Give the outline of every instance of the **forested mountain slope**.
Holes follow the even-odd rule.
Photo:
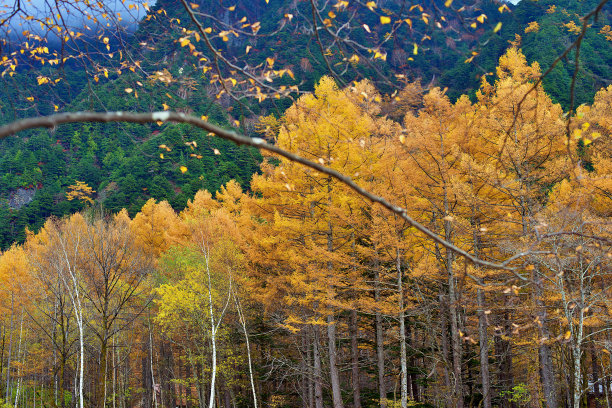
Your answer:
[[[0,246],[5,247],[24,238],[25,227],[36,230],[48,216],[68,214],[83,208],[84,201],[66,199],[66,190],[78,181],[84,182],[96,192],[91,194],[98,204],[111,211],[127,208],[133,215],[149,197],[167,201],[180,210],[198,189],[216,190],[231,178],[247,186],[261,159],[259,153],[210,138],[206,134],[177,125],[149,126],[123,124],[61,125],[57,129],[27,132],[0,142]],[[382,58],[352,63],[335,79],[346,82],[369,77],[384,94],[400,89],[406,81],[420,80],[423,86],[449,87],[447,93],[453,99],[462,94],[474,94],[484,74],[493,72],[498,59],[518,33],[522,48],[529,61],[538,61],[544,71],[575,37],[578,17],[596,6],[597,1],[522,1],[516,6],[494,1],[478,0],[452,3],[449,9],[442,0],[423,4],[423,12],[430,16],[432,21],[417,20],[403,26],[385,41],[385,26],[377,25],[378,14],[361,13],[359,22],[373,29],[351,32],[352,38],[367,45],[380,44]],[[240,130],[248,134],[254,133],[258,115],[282,115],[291,101],[269,98],[258,103],[250,99],[234,100],[225,96],[217,99],[209,83],[212,73],[202,73],[188,56],[176,21],[185,25],[189,18],[180,2],[160,0],[149,14],[160,18],[143,20],[127,46],[142,69],[131,71],[101,57],[104,45],[88,44],[100,54],[85,73],[76,61],[61,67],[44,65],[31,70],[21,69],[13,76],[2,76],[1,120],[5,123],[15,118],[62,111],[87,110],[120,110],[141,111],[173,109],[205,116],[215,123],[230,127],[238,120]],[[250,65],[266,64],[266,58],[273,58],[276,66],[290,69],[295,77],[281,79],[286,86],[299,83],[301,91],[309,91],[321,76],[330,73],[326,61],[336,67],[349,56],[332,47],[323,55],[313,33],[308,2],[238,0],[230,7],[220,2],[200,0],[199,9],[223,23],[236,25],[241,16],[261,23],[260,36],[249,39],[230,35],[225,42],[218,39],[215,45],[230,59],[241,58]],[[576,87],[576,105],[591,101],[596,90],[608,83],[612,57],[609,29],[610,8],[606,7],[595,25],[589,29],[582,45],[581,64]],[[571,52],[543,82],[553,100],[569,108],[568,86],[574,69]],[[379,4],[380,8],[398,9],[404,2],[388,0]],[[121,46],[111,38],[108,49],[117,54]],[[439,30],[432,22],[443,17],[449,23]],[[41,84],[41,78],[57,78],[62,80]],[[459,18],[477,18],[472,24]],[[502,23],[501,30],[492,32],[498,22]]]
[[[200,189],[182,211],[174,211],[168,202],[151,199],[133,217],[126,210],[109,216],[86,210],[60,219],[49,219],[41,229],[0,255],[0,404],[21,408],[36,406],[92,408],[250,407],[301,408],[403,408],[585,407],[610,405],[612,305],[611,199],[612,195],[612,85],[599,91],[592,102],[570,116],[539,87],[526,95],[541,74],[537,63],[529,64],[518,48],[512,46],[500,59],[494,76],[483,81],[473,101],[466,95],[453,102],[440,87],[421,92],[415,84],[402,94],[394,115],[386,115],[388,101],[366,79],[341,88],[331,76],[322,76],[313,93],[300,96],[279,118],[265,118],[277,147],[351,177],[358,185],[403,207],[392,211],[364,198],[340,180],[284,157],[267,155],[247,190],[231,180],[215,194]],[[581,162],[590,162],[590,170],[577,166],[577,151]],[[516,105],[524,98],[525,104],[516,117]],[[79,149],[97,149],[81,140]],[[169,137],[181,128],[162,130]]]

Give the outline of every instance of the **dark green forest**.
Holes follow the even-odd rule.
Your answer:
[[[238,147],[191,128],[170,124],[148,126],[124,124],[72,124],[49,130],[36,130],[0,141],[0,248],[24,241],[26,228],[36,231],[48,216],[62,216],[84,209],[84,202],[66,200],[66,189],[78,181],[86,182],[94,191],[95,205],[113,213],[125,207],[133,216],[148,199],[167,200],[177,210],[181,210],[200,188],[215,191],[232,178],[247,187],[262,158],[256,150]],[[38,66],[36,70],[20,69],[15,76],[4,76],[0,83],[0,123],[6,123],[17,118],[60,111],[99,110],[147,111],[164,109],[168,105],[179,111],[205,116],[213,123],[230,128],[239,120],[239,130],[248,135],[256,134],[256,117],[264,115],[280,116],[291,103],[289,99],[278,101],[271,99],[258,103],[247,100],[218,99],[203,92],[209,78],[187,59],[187,51],[177,41],[181,35],[170,26],[144,19],[126,45],[139,57],[144,71],[168,75],[174,80],[162,86],[130,71],[90,75],[75,60],[60,67]],[[499,17],[486,20],[478,30],[462,31],[459,17],[445,30],[430,29],[422,20],[413,23],[430,38],[414,38],[414,33],[406,29],[397,31],[392,40],[385,43],[386,62],[375,65],[353,64],[353,69],[339,74],[338,80],[347,82],[368,77],[384,91],[393,89],[383,79],[400,77],[407,81],[420,80],[424,87],[438,86],[446,88],[451,100],[465,93],[473,98],[483,76],[492,75],[499,58],[512,42],[519,43],[529,62],[537,61],[544,72],[577,35],[571,24],[580,27],[579,17],[594,7],[597,1],[524,1],[515,6],[508,4],[509,12],[499,14],[500,1],[482,1],[469,4],[468,15],[484,14]],[[296,77],[285,76],[280,83],[289,86],[298,82],[304,91],[311,90],[318,79],[329,73],[319,47],[300,22],[307,14],[306,3],[297,3],[293,27],[275,32],[278,16],[290,7],[285,0],[272,0],[269,5],[250,6],[249,1],[236,1],[236,9],[262,22],[262,33],[272,33],[258,38],[245,58],[252,66],[261,63],[269,55],[274,55],[277,66],[292,67]],[[591,102],[596,90],[610,83],[612,48],[603,28],[610,25],[610,6],[606,7],[582,42],[580,69],[576,78],[575,106]],[[569,84],[574,71],[574,55],[571,51],[544,80],[544,87],[551,98],[566,110],[570,108]],[[163,9],[168,13],[168,21],[189,19],[179,2],[160,0],[150,13]],[[231,40],[215,44],[228,55],[239,55],[246,41]],[[222,13],[222,7],[214,2],[202,2],[211,14]],[[57,83],[41,85],[36,81],[41,76],[62,77]],[[438,1],[425,6],[433,16],[444,2]],[[377,17],[373,14],[362,18],[374,28]],[[364,35],[363,43],[382,36],[385,32],[372,32],[372,39]],[[504,25],[496,34],[490,29],[497,20]],[[421,51],[415,56],[411,50],[418,41]],[[401,7],[401,2],[388,2],[388,8]],[[343,56],[334,54],[327,57],[333,62]],[[137,92],[127,93],[123,90],[133,88]]]

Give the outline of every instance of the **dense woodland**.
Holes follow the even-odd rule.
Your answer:
[[[179,111],[236,130],[350,178],[359,187],[393,204],[394,212],[364,196],[341,179],[276,154],[233,144],[188,124],[77,123],[19,133],[0,142],[0,244],[5,250],[0,253],[0,407],[224,408],[501,407],[612,407],[612,99],[609,9],[605,9],[582,38],[582,69],[574,73],[573,61],[564,59],[540,82],[554,60],[580,32],[580,21],[598,2],[553,2],[524,0],[516,6],[481,1],[461,15],[453,2],[432,2],[409,27],[394,25],[394,36],[384,37],[387,23],[374,2],[368,2],[361,20],[373,37],[390,38],[368,64],[342,60],[342,47],[322,52],[306,33],[307,2],[270,1],[270,6],[191,3],[192,9],[211,6],[211,14],[242,12],[261,21],[263,35],[247,42],[221,30],[217,44],[228,58],[249,43],[244,66],[265,61],[278,89],[300,89],[289,99],[286,94],[239,94],[240,76],[258,79],[251,71],[209,71],[196,45],[209,29],[191,32],[180,25],[190,18],[178,2],[158,1],[123,48],[100,33],[98,48],[113,53],[143,53],[134,70],[124,60],[118,73],[112,58],[92,57],[86,70],[67,63],[57,83],[50,63],[30,68],[2,66],[1,123],[57,111]],[[444,6],[476,27],[462,42],[450,43],[441,23]],[[341,6],[324,14],[343,24]],[[295,12],[277,29],[278,12]],[[17,207],[15,195],[36,193]],[[380,2],[394,13],[400,1]],[[294,53],[295,49],[310,50],[310,59]],[[353,71],[336,72],[344,61]],[[500,32],[495,13],[506,28]]]
[[[272,56],[277,67],[292,70],[294,77],[274,78],[282,86],[297,86],[308,93],[322,76],[330,73],[326,60],[335,70],[336,81],[342,86],[366,77],[383,93],[390,95],[413,82],[443,88],[454,103],[464,93],[474,101],[482,76],[492,75],[500,57],[517,34],[521,36],[521,48],[530,63],[537,61],[545,72],[577,35],[581,17],[597,5],[597,0],[569,1],[522,1],[516,6],[489,0],[457,1],[451,7],[466,9],[459,14],[438,1],[422,3],[426,23],[415,7],[410,28],[405,24],[393,30],[392,42],[384,40],[392,28],[378,23],[378,15],[363,6],[353,41],[374,47],[378,41],[385,60],[378,58],[338,68],[351,50],[334,49],[324,55],[311,33],[309,2],[236,0],[233,13],[217,1],[200,0],[201,8],[240,27],[241,16],[262,22],[257,36],[233,35],[213,43],[230,59],[256,66]],[[34,130],[0,141],[0,249],[25,240],[25,229],[38,230],[49,216],[65,216],[85,208],[76,200],[65,200],[67,190],[81,180],[94,190],[96,202],[113,213],[125,208],[133,217],[149,198],[167,201],[179,212],[200,188],[215,191],[232,178],[248,189],[252,173],[257,172],[261,157],[255,149],[241,149],[207,136],[205,132],[171,124],[144,126],[123,123],[105,124],[63,124],[52,131]],[[194,29],[184,8],[178,1],[160,0],[149,12],[156,19],[143,19],[131,37],[124,38],[113,32],[95,35],[90,43],[64,44],[65,52],[54,42],[40,44],[34,27],[29,27],[28,50],[34,60],[0,60],[1,79],[0,124],[19,118],[65,111],[95,110],[99,111],[167,109],[203,115],[211,122],[227,127],[240,120],[239,131],[254,136],[259,115],[280,117],[293,102],[287,98],[245,99],[240,91],[232,98],[214,94],[225,89],[211,83],[215,69],[201,71],[201,55],[189,58],[189,48],[180,42],[185,29]],[[585,34],[575,89],[575,106],[592,103],[596,91],[608,85],[612,63],[610,6],[606,6]],[[570,107],[569,85],[574,71],[573,60],[563,58],[543,80],[546,92],[567,111]],[[386,1],[379,10],[398,11],[401,1]],[[116,58],[121,51],[139,64],[136,68]],[[20,52],[16,44],[0,44],[5,54]],[[99,41],[106,34],[110,55],[103,54]],[[50,55],[34,54],[37,44],[48,46]],[[55,62],[62,53],[75,54],[59,67]],[[225,29],[221,23],[201,15],[202,22]],[[160,157],[159,144],[172,148]],[[294,16],[277,27],[284,14]],[[497,22],[504,24],[498,33],[492,32]],[[197,141],[196,151],[183,143]],[[182,165],[192,170],[186,173],[177,171]],[[361,28],[360,23],[368,25],[371,35]],[[320,34],[324,44],[333,40]],[[192,33],[191,42],[202,48]],[[128,95],[123,89],[136,90]],[[214,155],[215,148],[224,154]],[[88,54],[78,56],[86,48]]]
[[[217,406],[305,406],[396,406],[404,393],[412,405],[480,406],[487,399],[496,406],[576,406],[597,399],[601,407],[610,405],[610,214],[610,122],[612,87],[599,91],[592,105],[581,106],[572,123],[572,139],[563,137],[567,119],[541,88],[527,96],[512,135],[504,131],[514,118],[514,108],[540,70],[536,64],[528,65],[518,48],[511,48],[500,60],[495,81],[483,81],[474,104],[466,96],[452,103],[438,87],[425,92],[415,84],[403,90],[393,118],[381,114],[385,99],[366,80],[340,90],[328,76],[320,81],[313,95],[302,96],[281,118],[262,117],[262,128],[279,146],[352,176],[360,185],[385,194],[445,240],[491,261],[529,250],[513,272],[480,268],[418,234],[403,221],[351,192],[342,183],[286,160],[266,156],[247,194],[232,180],[214,195],[201,189],[182,212],[175,212],[166,201],[149,200],[133,218],[125,210],[113,215],[99,213],[94,206],[66,219],[50,218],[38,233],[29,233],[24,245],[11,247],[0,259],[2,286],[2,392],[10,404],[68,406],[81,396],[88,406],[207,406],[214,397]],[[568,146],[589,164],[590,171],[575,165],[568,153]],[[587,384],[603,384],[597,393]],[[87,202],[86,191],[75,196]]]

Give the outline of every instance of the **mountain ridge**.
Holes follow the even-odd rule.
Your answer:
[[[234,146],[182,125],[144,126],[125,124],[62,125],[53,131],[37,130],[4,140],[0,145],[0,213],[0,248],[24,240],[26,227],[37,230],[48,216],[61,216],[83,209],[85,203],[65,200],[66,189],[78,180],[86,183],[96,191],[98,202],[111,212],[126,207],[133,214],[149,199],[167,200],[178,210],[200,189],[215,191],[231,178],[237,179],[245,189],[261,158],[258,152]],[[154,20],[143,20],[134,34],[132,45],[146,70],[167,75],[172,81],[160,85],[127,70],[121,76],[110,70],[107,78],[101,74],[93,80],[75,67],[65,66],[67,80],[45,87],[37,86],[37,75],[54,75],[53,69],[47,66],[40,71],[27,71],[3,80],[4,103],[0,107],[1,121],[7,122],[21,115],[50,114],[61,104],[60,110],[161,110],[168,106],[175,110],[206,116],[214,123],[227,127],[239,119],[242,132],[254,134],[257,115],[281,114],[291,102],[271,99],[247,106],[227,98],[216,99],[207,89],[207,79],[189,64],[183,47],[178,44],[180,34]],[[447,87],[451,98],[475,92],[483,75],[493,70],[499,57],[517,34],[522,36],[523,51],[531,62],[540,58],[544,70],[573,37],[567,25],[595,5],[595,0],[580,3],[524,0],[507,13],[499,14],[500,1],[471,1],[469,13],[485,13],[492,16],[484,22],[490,29],[498,13],[503,19],[503,27],[498,34],[482,29],[464,33],[464,42],[450,42],[453,35],[432,31],[432,39],[421,41],[419,54],[410,53],[417,40],[408,36],[394,39],[385,51],[389,57],[386,62],[375,61],[377,67],[390,77],[399,73],[434,86]],[[295,34],[308,28],[296,16],[287,32],[249,42],[253,50],[246,62],[254,66],[272,55],[279,66],[292,67],[304,90],[310,89],[327,70],[320,51],[310,36]],[[578,76],[577,103],[589,101],[598,86],[605,83],[605,68],[612,65],[612,50],[600,31],[609,21],[610,11],[607,7],[595,26],[585,36],[584,71]],[[269,6],[239,0],[234,2],[236,15],[249,14],[248,21],[263,19],[261,31],[265,34],[277,30],[281,15],[291,11],[301,13],[302,2],[271,0]],[[561,62],[543,84],[554,100],[568,107],[567,86],[573,68],[571,59]],[[9,209],[8,200],[14,192],[29,186],[38,187],[32,201],[18,209]],[[188,17],[177,2],[161,1],[150,10],[153,15],[163,9],[169,14],[168,20]],[[230,13],[224,3],[198,0],[200,7],[229,19]],[[343,77],[347,81],[377,74],[367,65],[360,65]],[[247,43],[218,40],[215,44],[230,56]],[[20,86],[30,92],[35,102],[34,110],[25,102]],[[471,63],[465,63],[465,56],[473,45],[477,53]],[[533,20],[539,24],[539,30],[524,31]],[[399,4],[390,0],[379,3],[380,8]],[[307,67],[303,60],[307,52],[311,53]],[[444,7],[444,2],[436,1],[433,6]],[[548,12],[556,3],[557,11]],[[421,21],[419,29],[428,29]],[[366,14],[363,21],[374,18]],[[137,92],[126,93],[127,88]]]

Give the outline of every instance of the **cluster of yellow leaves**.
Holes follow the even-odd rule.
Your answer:
[[[537,21],[532,21],[534,22],[530,22],[524,31],[525,33],[538,32],[540,27]]]
[[[602,27],[599,33],[605,36],[606,40],[612,42],[612,30],[610,26],[611,25],[606,25]]]
[[[77,184],[71,185],[67,188],[66,195],[67,200],[71,201],[75,199],[88,204],[93,204],[93,195],[95,192],[86,182],[76,181]]]
[[[567,23],[563,24],[564,27],[571,33],[576,35],[580,34],[581,30],[582,30],[581,27],[577,26],[573,20],[571,20]]]

